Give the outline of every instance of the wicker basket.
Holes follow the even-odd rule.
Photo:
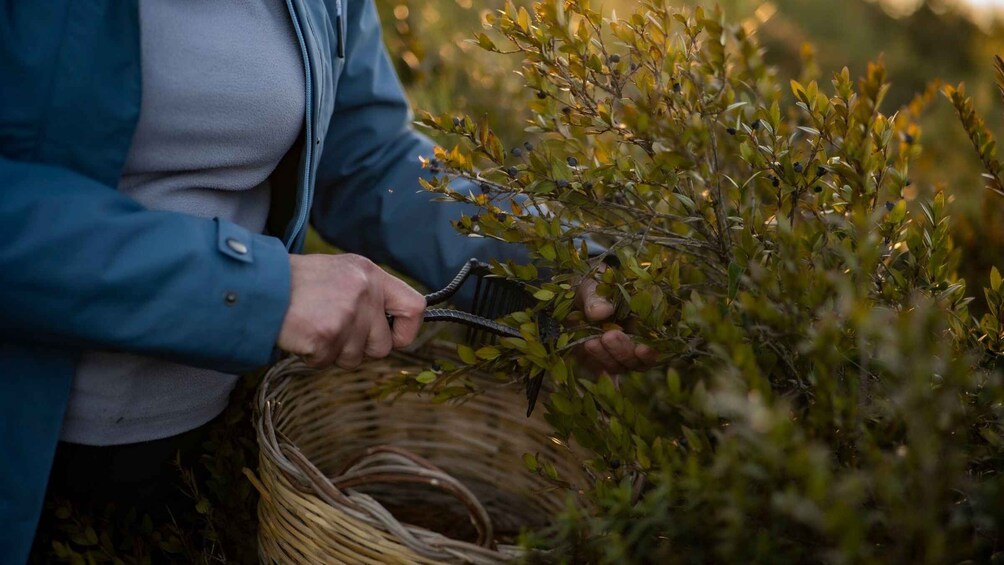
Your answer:
[[[553,462],[563,478],[581,484],[581,468],[570,450],[551,439],[539,409],[533,418],[526,418],[521,395],[512,387],[496,387],[461,404],[433,404],[429,399],[406,394],[391,403],[375,397],[373,384],[401,371],[417,372],[429,362],[395,359],[369,363],[354,371],[313,371],[292,358],[279,363],[266,374],[257,395],[256,423],[260,453],[259,475],[248,474],[261,494],[259,506],[259,553],[263,563],[504,563],[519,557],[522,551],[512,543],[520,528],[544,525],[548,515],[564,506],[563,494],[526,470],[521,455],[538,452]]]

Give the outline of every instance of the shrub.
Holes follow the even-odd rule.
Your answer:
[[[459,365],[446,363],[407,386],[430,389],[447,399],[475,385],[467,376],[472,368],[529,378],[547,375],[545,412],[557,440],[578,446],[592,478],[589,484],[566,484],[546,459],[527,453],[528,472],[542,473],[569,492],[569,506],[547,531],[526,534],[526,544],[551,548],[550,559],[572,562],[938,562],[1001,559],[1004,516],[1004,389],[997,365],[1004,343],[1004,286],[995,269],[985,293],[991,312],[977,320],[969,313],[966,283],[955,275],[959,259],[951,241],[947,189],[928,199],[910,192],[910,165],[922,152],[922,132],[916,122],[925,98],[891,115],[881,111],[888,86],[882,63],[873,63],[857,82],[846,69],[826,84],[792,82],[783,89],[749,25],[729,25],[720,11],[673,9],[666,0],[650,0],[626,19],[605,18],[584,3],[544,0],[528,10],[507,4],[475,40],[487,51],[520,53],[534,143],[499,138],[486,119],[425,115],[424,125],[461,141],[451,150],[439,149],[429,162],[445,173],[425,186],[446,199],[474,203],[482,212],[455,225],[462,233],[517,243],[528,247],[537,265],[494,264],[494,273],[530,285],[539,305],[562,323],[558,339],[544,342],[529,311],[508,317],[523,335],[474,352],[461,347]],[[597,277],[600,293],[617,303],[616,323],[660,353],[660,367],[616,379],[588,374],[574,363],[575,346],[611,327],[587,323],[573,307],[574,283],[581,277]],[[603,244],[614,268],[587,254],[584,238]],[[982,156],[990,153],[972,115],[963,115]],[[450,179],[473,179],[481,192],[455,192]]]

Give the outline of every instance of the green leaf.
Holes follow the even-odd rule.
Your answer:
[[[500,352],[497,348],[490,346],[486,346],[477,350],[475,354],[477,358],[485,360],[494,360],[500,356]]]
[[[522,458],[524,463],[530,472],[535,472],[539,469],[539,465],[535,454],[525,453]]]
[[[457,352],[459,357],[465,364],[472,365],[476,363],[477,361],[475,354],[472,348],[462,344],[458,344],[457,348]]]
[[[525,352],[527,349],[527,344],[526,340],[519,338],[505,337],[507,338],[502,338],[499,342],[521,352]]]
[[[698,435],[690,428],[685,426],[681,426],[682,430],[687,441],[688,447],[691,450],[697,453],[701,452],[702,446],[701,441]]]
[[[996,292],[1000,289],[1002,283],[1002,279],[1001,275],[996,266],[991,268],[990,277],[991,289]]]
[[[734,261],[729,264],[728,273],[729,277],[728,284],[728,295],[729,301],[734,300],[738,291],[740,281],[743,270],[741,265],[740,265]]]
[[[888,220],[893,223],[899,223],[905,218],[906,214],[906,201],[901,198],[893,208],[888,214]]]
[[[652,296],[648,292],[642,291],[632,296],[629,303],[632,312],[633,312],[643,319],[647,318],[651,312],[652,308]]]
[[[517,19],[517,23],[521,30],[525,32],[529,31],[530,27],[530,18],[529,14],[525,8],[521,6],[519,9]]]
[[[555,467],[550,461],[544,463],[543,470],[545,475],[549,478],[556,481],[559,475]]]
[[[556,259],[557,255],[556,250],[554,244],[548,243],[540,248],[538,251],[541,257],[548,260],[552,260]]]
[[[553,393],[550,397],[551,404],[560,413],[568,415],[572,415],[577,412],[574,406],[568,398],[562,394],[558,393]]]
[[[547,357],[547,352],[543,345],[539,341],[533,340],[527,342],[527,354],[533,357],[542,358]]]
[[[696,206],[695,202],[688,196],[678,192],[675,192],[674,195],[686,208],[687,210],[691,212],[695,210]]]
[[[601,398],[612,399],[616,397],[616,390],[613,382],[609,375],[604,374],[598,379],[596,391]]]
[[[476,34],[477,44],[483,49],[490,51],[496,51],[497,49],[493,41],[484,33],[480,33]]]
[[[557,357],[552,364],[549,372],[554,382],[558,384],[562,384],[567,381],[568,375],[568,369],[563,358]]]
[[[552,291],[545,289],[541,289],[534,293],[534,298],[541,301],[547,301],[553,299],[555,295]]]
[[[431,383],[435,381],[437,377],[435,373],[431,371],[423,371],[415,377],[416,381],[422,384],[427,384]]]
[[[680,394],[681,384],[680,376],[677,370],[669,367],[666,374],[666,382],[667,390],[675,397]]]

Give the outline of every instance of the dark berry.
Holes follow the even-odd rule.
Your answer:
[[[726,130],[729,135],[735,135],[737,131],[735,128],[730,127]]]
[[[895,205],[890,201],[886,201],[885,203],[885,207],[887,211],[891,211],[894,209]]]
[[[759,129],[761,125],[761,121],[758,119],[751,123],[751,129],[755,131]]]
[[[780,181],[777,177],[773,176],[770,177],[770,178],[772,186],[776,188],[780,186]]]
[[[490,192],[491,188],[490,185],[486,184],[487,183],[483,183],[479,185],[480,190],[482,193],[486,193]]]
[[[620,55],[616,54],[611,54],[608,59],[609,62],[614,64],[619,63],[621,59]]]
[[[472,216],[471,217],[471,222],[474,223],[478,222],[480,220],[480,216],[476,214]]]
[[[534,145],[533,144],[529,142],[525,142],[523,145],[525,150],[527,151],[531,151],[531,153],[534,149]]]
[[[514,167],[510,166],[505,169],[505,172],[511,177],[515,178],[518,174],[518,170]]]
[[[611,469],[617,469],[621,466],[621,462],[619,460],[615,459],[610,461],[610,465],[609,463]]]
[[[589,181],[587,181],[583,184],[583,188],[586,190],[590,190],[593,188],[593,184]]]
[[[816,176],[819,177],[825,176],[827,174],[827,170],[825,167],[821,166],[817,166],[816,171]]]
[[[571,113],[573,108],[565,106],[567,107],[563,107],[561,111],[565,114],[567,115]]]
[[[569,182],[567,180],[561,179],[562,180],[558,180],[556,184],[558,188],[559,188],[563,189],[568,187],[569,186]]]
[[[793,168],[795,172],[800,173],[803,171],[803,165],[800,163],[796,162],[795,164],[794,162]]]
[[[462,125],[463,121],[464,120],[460,117],[455,117],[454,116],[453,121],[454,126],[459,127]]]
[[[823,191],[823,187],[821,185],[817,185],[813,188],[816,193],[820,193]]]
[[[635,63],[631,63],[630,66],[630,70],[633,71],[637,70],[638,69],[638,65]]]
[[[431,368],[434,372],[438,372],[442,370],[442,368],[440,364],[439,363],[435,363],[433,364],[432,364]]]
[[[542,91],[537,91],[536,95],[538,99],[543,99],[547,98],[547,96],[546,92]]]
[[[511,151],[511,155],[515,157],[520,157],[522,154],[522,149],[518,147],[514,147]]]
[[[568,157],[566,160],[568,165],[571,167],[575,167],[578,166],[578,162],[576,158],[574,157]]]
[[[915,141],[915,137],[910,134],[905,134],[904,139],[904,141],[908,144],[913,144]]]
[[[681,84],[679,82],[675,82],[672,86],[672,89],[677,93],[681,92],[682,88]]]
[[[501,222],[505,221],[507,217],[505,213],[500,212],[495,215],[497,221]]]

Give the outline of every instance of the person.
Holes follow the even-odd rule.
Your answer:
[[[515,251],[491,240],[459,237],[449,223],[465,211],[461,205],[434,204],[419,188],[420,156],[432,154],[432,142],[412,130],[410,110],[382,41],[373,0],[272,0],[95,2],[6,0],[0,13],[0,436],[3,448],[0,487],[0,563],[24,563],[30,550],[50,472],[82,488],[140,497],[128,474],[159,465],[189,436],[223,411],[238,374],[270,363],[279,351],[301,356],[311,365],[350,368],[409,344],[419,331],[424,303],[420,293],[375,265],[383,262],[431,287],[441,287],[468,257],[505,257]],[[596,362],[612,372],[640,366],[651,352],[615,330],[585,345]],[[588,280],[579,287],[580,304],[594,321],[611,315],[613,307],[595,294],[596,282]],[[348,252],[341,255],[301,255],[308,222],[326,239]]]

